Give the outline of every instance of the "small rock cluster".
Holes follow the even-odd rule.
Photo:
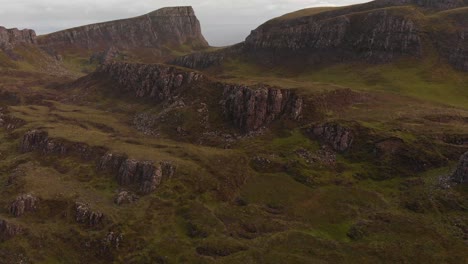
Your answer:
[[[320,140],[324,143],[328,144],[335,150],[339,152],[344,152],[348,150],[352,145],[355,137],[352,129],[343,126],[335,123],[327,123],[319,125],[307,129],[307,133],[312,137]]]
[[[104,214],[100,212],[94,211],[90,209],[89,205],[82,203],[76,203],[75,206],[75,218],[76,222],[83,224],[85,224],[90,227],[95,227],[99,225],[103,222],[104,216]]]
[[[22,233],[23,233],[23,228],[15,224],[9,222],[5,220],[0,219],[0,240],[3,240],[11,238]]]
[[[138,200],[138,196],[129,191],[123,190],[121,191],[119,191],[115,197],[114,201],[115,203],[116,204],[120,206],[120,205],[129,204],[136,202]]]
[[[37,198],[30,194],[26,194],[24,195],[18,196],[14,202],[10,205],[9,210],[10,214],[14,216],[15,217],[19,217],[23,215],[28,212],[32,212],[36,210],[38,202],[38,198]]]
[[[175,173],[175,167],[169,162],[161,162],[156,165],[151,161],[141,161],[128,158],[124,155],[119,154],[107,153],[101,159],[98,165],[98,169],[107,170],[116,175],[116,178],[119,184],[123,186],[127,186],[135,184],[138,185],[139,191],[144,194],[148,194],[156,190],[163,180],[171,178]]]

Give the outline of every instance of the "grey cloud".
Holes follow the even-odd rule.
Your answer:
[[[242,41],[249,34],[251,30],[268,20],[283,14],[305,8],[317,6],[336,6],[352,4],[367,1],[359,0],[251,0],[185,0],[77,0],[71,1],[57,0],[0,0],[0,25],[10,28],[14,27],[35,29],[40,35],[72,27],[93,23],[131,17],[141,15],[166,6],[192,5],[201,21],[203,31],[210,44],[217,46],[222,46],[236,43]]]

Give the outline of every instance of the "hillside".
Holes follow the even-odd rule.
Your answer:
[[[0,30],[0,81],[0,263],[369,263],[463,263],[467,261],[468,221],[468,75],[464,68],[467,48],[464,35],[456,35],[466,30],[466,2],[460,0],[434,1],[385,0],[347,7],[303,10],[270,20],[252,32],[246,42],[224,49],[200,50],[188,56],[174,57],[200,48],[201,35],[191,8],[162,9],[143,17],[76,28],[35,38],[33,31]],[[157,40],[145,33],[155,28],[147,20],[163,22]],[[164,45],[171,45],[163,54],[155,55]],[[162,60],[167,60],[183,66],[166,65]],[[171,50],[180,44],[186,48]]]

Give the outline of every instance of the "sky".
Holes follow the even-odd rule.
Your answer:
[[[137,16],[145,14],[163,7],[174,6],[185,6],[190,5],[194,7],[196,14],[201,23],[204,36],[212,46],[224,46],[233,44],[243,41],[250,31],[272,18],[291,12],[305,8],[320,6],[340,6],[370,1],[362,0],[184,0],[74,0],[70,1],[64,0],[0,0],[0,25],[9,28],[27,28],[34,29],[38,35],[78,26],[100,22]]]

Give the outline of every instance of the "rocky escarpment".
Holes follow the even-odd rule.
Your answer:
[[[468,183],[468,152],[466,152],[460,159],[459,163],[454,173],[452,174],[451,179],[453,182],[460,183]]]
[[[374,10],[363,13],[336,14],[332,11],[319,14],[314,16],[304,17],[288,20],[271,21],[254,30],[245,42],[246,49],[252,52],[262,51],[289,54],[293,53],[306,54],[319,60],[324,59],[331,60],[330,56],[335,59],[352,58],[362,58],[380,62],[389,60],[399,55],[409,55],[418,56],[421,52],[421,30],[416,20],[407,15],[406,9],[382,9]]]
[[[119,89],[125,92],[132,92],[136,97],[143,98],[151,98],[157,102],[159,102],[170,99],[179,94],[188,86],[192,85],[204,77],[199,72],[187,71],[181,69],[160,64],[139,64],[114,62],[110,64],[105,65],[98,69],[97,74],[103,74],[105,75],[119,84]]]
[[[36,210],[38,202],[38,198],[37,198],[30,194],[26,194],[20,196],[16,198],[14,202],[12,202],[9,208],[9,213],[15,217],[19,217],[23,215],[28,212],[32,212]]]
[[[273,121],[281,117],[288,117],[295,120],[301,118],[303,103],[303,99],[297,95],[294,91],[290,90],[274,88],[265,86],[257,87],[252,87],[233,85],[225,85],[224,88],[222,104],[226,118],[232,122],[235,126],[239,128],[244,132],[254,131],[269,124]]]
[[[26,29],[20,30],[15,28],[13,29],[7,29],[3,27],[0,27],[0,49],[5,50],[11,49],[18,45],[23,44],[35,44],[36,42],[36,34],[34,30]]]
[[[171,64],[183,67],[194,69],[200,69],[200,70],[209,68],[215,66],[219,66],[228,58],[242,53],[244,45],[242,43],[230,47],[215,51],[207,52],[200,52],[194,53],[184,56],[178,57],[168,63]]]
[[[84,143],[70,142],[65,140],[59,139],[55,139],[49,138],[48,133],[44,131],[38,130],[31,130],[26,133],[23,137],[20,144],[20,151],[23,153],[35,151],[38,151],[44,154],[53,155],[77,155],[81,158],[85,160],[95,160],[106,152],[104,148],[98,147],[91,147]]]
[[[355,136],[352,129],[343,126],[335,123],[327,123],[325,124],[317,125],[310,128],[306,131],[308,135],[323,142],[324,143],[329,145],[335,150],[340,152],[344,152],[348,150],[352,146]]]
[[[167,7],[139,17],[84,26],[66,30],[42,36],[37,40],[42,47],[51,48],[68,48],[72,47],[86,49],[102,49],[114,46],[120,49],[153,48],[161,48],[165,46],[176,46],[187,44],[193,47],[207,47],[208,45],[201,32],[200,24],[192,7]]]
[[[114,174],[118,183],[123,186],[137,185],[139,191],[144,194],[148,194],[156,190],[159,185],[164,181],[172,177],[175,173],[175,166],[169,162],[161,162],[157,164],[151,161],[142,161],[128,158],[124,155],[110,153],[106,153],[101,159],[97,168],[101,170],[106,170]]]
[[[23,233],[23,228],[22,228],[18,225],[14,224],[2,219],[0,219],[0,241],[3,240],[9,239],[22,233]]]

